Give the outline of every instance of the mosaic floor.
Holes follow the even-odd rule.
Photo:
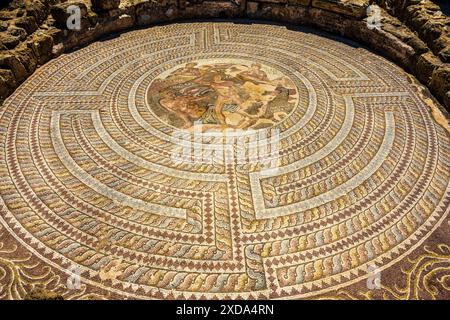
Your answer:
[[[0,108],[0,299],[19,299],[37,288],[61,294],[65,299],[124,298],[204,299],[216,298],[265,299],[269,298],[414,299],[450,298],[450,151],[449,131],[446,123],[412,79],[397,66],[365,49],[336,39],[274,25],[219,23],[185,23],[130,32],[64,55],[39,69]],[[264,154],[256,137],[269,132],[271,143]],[[240,136],[224,147],[225,161],[221,161],[220,140]]]

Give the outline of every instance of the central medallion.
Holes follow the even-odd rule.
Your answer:
[[[161,121],[176,128],[185,129],[191,128],[196,124],[201,124],[206,129],[224,129],[228,128],[241,129],[260,129],[270,127],[286,118],[295,107],[298,101],[298,92],[294,83],[291,79],[276,69],[259,63],[240,59],[202,59],[171,68],[163,73],[153,80],[147,92],[148,103],[151,110]]]

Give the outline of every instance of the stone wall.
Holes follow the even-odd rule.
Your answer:
[[[249,18],[312,26],[319,29],[338,34],[365,44],[391,59],[413,74],[428,87],[438,100],[450,111],[450,66],[449,62],[450,38],[447,28],[450,24],[450,19],[440,13],[439,8],[428,0],[226,0],[80,0],[76,1],[58,0],[8,0],[7,8],[0,10],[0,98],[5,98],[40,65],[61,54],[94,41],[105,35],[134,28],[148,27],[155,24],[182,19],[215,18]],[[72,5],[77,5],[81,10],[81,18],[80,30],[69,30],[67,26],[68,13],[67,8]]]
[[[426,44],[428,51],[422,54],[412,66],[413,72],[420,81],[429,87],[433,94],[443,102],[448,110],[450,105],[450,32],[450,18],[442,13],[440,7],[436,4],[429,0],[376,0],[375,2],[388,12],[391,15],[396,17],[420,39]]]
[[[450,63],[450,32],[447,27],[450,25],[448,17],[442,14],[440,7],[436,4],[429,0],[378,0],[375,2],[388,11],[391,15],[396,17],[412,30],[426,43],[433,53],[441,58],[443,62]]]

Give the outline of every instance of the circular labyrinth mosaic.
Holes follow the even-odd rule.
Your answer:
[[[177,24],[130,32],[63,56],[42,67],[4,103],[0,116],[0,257],[12,262],[10,269],[0,262],[0,283],[23,287],[46,283],[69,298],[91,295],[136,298],[302,298],[328,295],[365,281],[374,267],[383,272],[420,248],[435,230],[449,225],[449,132],[435,120],[416,85],[400,68],[362,48],[333,39],[278,26],[224,23]],[[173,161],[172,152],[179,143],[207,149],[215,145],[192,137],[198,123],[204,126],[200,133],[213,129],[242,133],[246,144],[248,131],[258,134],[266,129],[277,130],[277,165],[268,169],[255,162],[236,162],[239,144],[230,149],[228,162]],[[81,288],[68,288],[76,273],[81,276]],[[440,242],[450,243],[446,232]]]

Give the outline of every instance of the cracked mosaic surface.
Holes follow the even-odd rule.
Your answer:
[[[365,49],[319,35],[271,25],[220,23],[194,23],[163,26],[126,33],[110,40],[99,42],[54,60],[38,70],[0,108],[0,298],[21,298],[30,290],[39,286],[57,292],[69,299],[96,298],[253,298],[309,298],[313,297],[352,298],[449,298],[449,257],[450,147],[448,130],[436,122],[413,81],[398,67]],[[280,158],[277,172],[264,171],[251,164],[204,164],[171,162],[174,131],[190,127],[198,118],[213,126],[246,129],[272,127],[280,130]],[[371,265],[381,270],[382,288],[372,291],[365,287]],[[81,288],[70,290],[65,284],[75,267],[81,272]]]

